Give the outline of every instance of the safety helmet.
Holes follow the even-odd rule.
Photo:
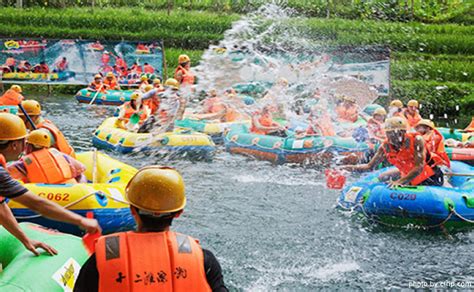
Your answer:
[[[94,79],[102,78],[102,75],[100,74],[96,74],[94,77]]]
[[[106,77],[114,77],[114,76],[113,72],[109,71],[106,75]]]
[[[142,75],[140,78],[141,82],[142,81],[148,80],[148,77],[146,75]]]
[[[145,86],[144,91],[147,92],[148,92],[154,88],[153,85],[149,84]]]
[[[136,100],[141,97],[141,93],[138,91],[134,91],[131,95],[131,97],[130,95],[131,100]]]
[[[10,89],[17,92],[18,93],[22,93],[22,89],[21,86],[17,85],[12,85]]]
[[[139,209],[155,213],[167,213],[176,212],[184,209],[186,202],[185,189],[182,176],[174,169],[169,167],[155,166],[149,166],[141,169],[132,177],[125,189],[125,199],[133,206]]]
[[[28,115],[32,116],[36,116],[41,115],[41,106],[39,102],[35,100],[25,100],[21,102],[21,104],[25,110]],[[17,114],[22,115],[23,115],[23,113],[21,111]]]
[[[403,130],[407,130],[407,123],[406,119],[399,117],[391,117],[385,121],[384,128],[385,131],[387,132],[392,131]]]
[[[386,116],[387,114],[386,110],[385,109],[381,107],[382,108],[377,108],[373,113],[373,115],[377,115]]]
[[[161,84],[161,80],[159,78],[155,78],[153,81],[153,84]]]
[[[432,129],[436,128],[435,127],[434,123],[431,120],[427,119],[421,119],[416,125],[416,127],[421,125],[426,126]]]
[[[170,79],[167,79],[164,85],[170,87],[174,89],[179,89],[180,85],[178,81],[177,80],[173,78],[168,78]]]
[[[390,107],[392,107],[403,108],[403,104],[402,101],[401,101],[397,99],[398,100],[394,100],[390,103]]]
[[[51,147],[51,139],[49,133],[44,130],[40,129],[36,130],[34,130],[30,132],[26,138],[26,142],[33,145],[37,147],[44,147],[48,148]]]
[[[418,108],[419,106],[419,102],[417,100],[413,100],[413,99],[409,101],[408,100],[407,106],[413,106]]]
[[[26,127],[24,122],[18,116],[8,113],[0,113],[0,141],[7,141],[18,140],[26,137],[27,133]]]
[[[181,64],[185,63],[190,62],[190,59],[188,55],[184,54],[183,54],[179,56],[178,59],[178,63]]]

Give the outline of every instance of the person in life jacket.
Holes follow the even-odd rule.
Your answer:
[[[45,61],[41,61],[40,63],[35,65],[32,70],[33,70],[34,73],[39,73],[46,74],[50,73],[50,71],[49,67],[46,63]]]
[[[213,89],[210,89],[207,95],[208,96],[203,102],[203,108],[202,113],[205,114],[214,114],[218,113],[223,112],[225,111],[225,107],[223,103],[221,98],[218,96],[218,92],[215,88],[211,88]]]
[[[435,165],[439,166],[444,165],[450,168],[450,160],[446,152],[445,147],[445,143],[443,135],[436,129],[434,123],[430,120],[426,119],[422,119],[416,124],[415,128],[416,132],[420,134],[424,139],[427,150],[431,153],[431,157]]]
[[[285,137],[286,135],[286,129],[282,126],[273,120],[272,111],[276,110],[273,106],[267,105],[263,107],[261,112],[256,111],[252,118],[252,124],[250,130],[253,133],[261,135],[271,135]]]
[[[432,155],[426,147],[423,137],[416,133],[407,133],[407,120],[399,117],[393,117],[386,120],[384,128],[387,138],[378,149],[374,157],[367,164],[342,166],[342,169],[353,171],[367,171],[371,170],[385,159],[391,164],[396,167],[394,170],[389,170],[379,175],[379,181],[385,181],[389,180],[389,187],[394,188],[405,185],[425,185],[442,186],[444,182],[443,174],[439,167],[433,164]]]
[[[186,109],[187,99],[179,94],[180,85],[178,81],[173,78],[169,78],[164,82],[165,91],[159,93],[160,99],[161,99],[160,106],[158,110],[158,123],[159,132],[169,132],[173,131],[174,127],[174,120],[182,120]]]
[[[130,205],[130,209],[137,226],[136,231],[119,232],[100,237],[95,243],[95,250],[82,267],[74,287],[74,292],[111,291],[119,292],[132,291],[191,291],[195,292],[208,291],[228,291],[225,285],[220,264],[214,255],[208,250],[202,248],[199,241],[188,235],[182,234],[171,230],[172,222],[183,213],[186,203],[185,187],[183,179],[179,172],[172,168],[164,166],[148,166],[139,170],[126,186],[125,199]]]
[[[185,85],[193,85],[195,82],[195,78],[194,74],[190,71],[191,65],[191,61],[188,55],[183,54],[178,57],[178,61],[179,65],[178,66],[175,70],[174,79],[176,79],[180,84]]]
[[[373,113],[372,117],[367,121],[367,127],[369,134],[370,138],[374,139],[378,141],[383,142],[386,138],[386,137],[384,129],[384,123],[386,119],[387,115],[387,113],[384,108],[380,107],[382,108],[377,108]]]
[[[124,59],[123,58],[118,56],[115,60],[115,64],[118,68],[122,68],[126,69],[128,67]]]
[[[403,114],[407,121],[410,128],[414,128],[422,118],[418,112],[419,104],[417,100],[411,100],[407,103],[407,107],[404,111]]]
[[[88,232],[93,233],[100,232],[100,228],[96,220],[85,218],[67,210],[56,203],[39,196],[35,194],[27,189],[17,181],[12,178],[6,170],[6,162],[16,161],[23,152],[25,147],[25,138],[27,135],[27,130],[22,120],[18,116],[7,113],[0,113],[0,193],[3,197],[0,201],[0,216],[3,227],[14,236],[30,251],[37,256],[41,253],[36,248],[44,250],[51,255],[57,254],[56,250],[47,244],[31,239],[22,231],[6,203],[6,199],[10,199],[43,216],[55,220],[76,225]]]
[[[21,60],[19,64],[17,69],[19,73],[20,72],[24,73],[28,72],[31,72],[31,65],[28,61],[24,60]]]
[[[359,109],[356,103],[356,102],[355,98],[344,95],[340,97],[335,109],[335,111],[337,115],[338,120],[342,122],[349,122],[353,123],[357,121],[359,117]]]
[[[144,74],[140,76],[139,86],[139,90],[143,92],[144,92],[146,86],[149,85],[148,78],[148,76]]]
[[[139,66],[137,62],[134,62],[131,68],[130,67],[130,72],[133,73],[141,74],[142,72],[142,67],[140,65]]]
[[[142,104],[146,106],[150,109],[150,114],[153,115],[156,113],[160,105],[160,99],[158,95],[160,91],[159,89],[152,87],[154,86],[150,84],[146,86],[144,90],[145,92],[142,96]]]
[[[104,87],[108,90],[120,90],[120,87],[116,78],[113,72],[108,72],[104,81],[103,80]]]
[[[110,61],[110,52],[106,51],[105,50],[101,57],[102,66],[107,66]]]
[[[153,74],[155,73],[155,68],[151,65],[149,63],[145,62],[143,67],[143,71],[144,73]]]
[[[8,166],[8,170],[11,176],[26,183],[38,183],[55,184],[76,183],[81,182],[86,184],[87,180],[83,174],[86,170],[83,164],[66,154],[59,152],[56,148],[51,148],[51,140],[49,132],[42,129],[31,131],[26,138],[26,144],[25,155],[20,160],[13,163]]]
[[[161,81],[160,78],[156,77],[153,81],[153,86],[156,90],[157,88],[159,92],[163,92],[165,90],[162,84],[161,85]]]
[[[16,70],[15,65],[16,67],[16,61],[14,57],[10,56],[9,56],[6,60],[4,64],[4,66],[8,67],[10,70],[10,72],[15,72]]]
[[[9,106],[18,106],[24,99],[25,98],[21,95],[22,91],[22,88],[18,85],[12,85],[0,98],[0,105]]]
[[[131,96],[131,100],[125,103],[119,107],[119,113],[116,126],[120,128],[135,132],[137,131],[140,126],[147,120],[150,114],[150,111],[148,107],[142,104],[142,95],[140,91],[135,91]]]
[[[309,124],[306,130],[306,136],[336,136],[336,134],[333,123],[332,124],[331,118],[327,110],[326,110],[321,106],[316,105],[312,107],[308,120]]]
[[[55,71],[58,72],[63,72],[68,70],[69,63],[68,62],[66,57],[62,57],[55,65]]]
[[[88,91],[97,92],[97,91],[102,92],[106,92],[106,87],[103,82],[102,79],[102,75],[100,74],[96,74],[94,77],[94,79],[89,85],[87,88]]]
[[[41,116],[41,106],[38,101],[32,100],[26,100],[21,103],[24,109],[35,125],[37,129],[43,129],[49,132],[51,140],[52,147],[74,158],[75,158],[75,152],[73,148],[69,143],[62,132],[59,129],[52,121],[45,119]],[[22,112],[17,113],[24,122],[28,129],[34,130],[32,126]]]
[[[404,112],[404,106],[402,102],[403,101],[396,99],[398,100],[395,100],[391,101],[390,106],[389,104],[388,118],[395,117],[400,117],[405,118],[403,114]]]

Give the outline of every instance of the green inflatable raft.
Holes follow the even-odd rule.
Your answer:
[[[42,226],[30,223],[19,223],[25,234],[32,239],[46,243],[54,247],[58,251],[58,255],[52,256],[45,254],[36,257],[29,251],[14,237],[2,227],[0,229],[0,261],[2,268],[0,275],[0,291],[17,292],[29,292],[46,291],[50,292],[59,291],[72,291],[81,267],[88,258],[87,254],[83,246],[81,238],[74,236],[46,229]]]
[[[125,102],[130,101],[131,95],[135,90],[108,90],[105,92],[98,92],[90,91],[86,88],[85,88],[78,91],[75,96],[79,103],[91,103],[92,99],[94,101],[93,103],[97,105],[112,105],[119,106]]]

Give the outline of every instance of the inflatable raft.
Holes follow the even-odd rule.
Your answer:
[[[45,254],[36,257],[29,251],[14,237],[2,227],[0,227],[0,262],[3,269],[0,274],[0,291],[17,292],[27,292],[46,291],[51,292],[58,291],[72,291],[81,267],[88,258],[87,254],[83,246],[81,238],[74,236],[53,231],[32,223],[20,223],[20,227],[29,238],[46,243],[54,247],[58,251],[58,255],[54,256],[50,256]]]
[[[453,161],[461,161],[467,163],[471,165],[474,165],[474,148],[462,148],[446,147],[446,154],[447,152],[449,158]]]
[[[133,90],[108,90],[104,93],[100,92],[99,93],[87,90],[87,87],[78,91],[75,96],[79,103],[90,103],[96,94],[98,95],[94,101],[94,104],[101,105],[112,105],[119,106],[125,102],[130,101],[131,94],[133,93]]]
[[[289,137],[285,138],[274,136],[264,135],[260,135],[249,132],[248,126],[243,125],[235,125],[225,136],[224,141],[227,152],[246,155],[280,164],[287,163],[304,163],[315,164],[331,162],[338,157],[354,156],[359,160],[365,159],[366,154],[370,149],[366,143],[358,143],[352,138],[311,136],[302,138],[295,138],[289,130]]]
[[[212,140],[208,135],[187,130],[178,129],[173,132],[169,132],[156,135],[145,133],[134,133],[116,127],[115,123],[117,118],[113,117],[105,120],[94,133],[93,142],[95,147],[112,150],[122,153],[141,152],[151,152],[162,153],[167,155],[192,157],[190,158],[208,160],[212,158],[215,150],[215,145]]]
[[[207,120],[198,120],[187,118],[175,121],[175,125],[178,127],[191,130],[209,135],[216,144],[223,144],[223,133],[234,125],[245,125],[250,126],[251,122],[250,120],[239,121],[233,122],[222,122],[224,123],[205,121]]]
[[[61,81],[66,80],[75,76],[75,73],[71,71],[64,71],[66,72],[52,73],[42,73],[20,72],[3,73],[2,78],[4,80],[23,80],[28,81],[32,80],[34,81],[38,80],[45,81]]]
[[[462,131],[462,130],[446,128],[437,128],[438,131],[443,135],[444,139],[454,139],[458,141],[465,142],[474,137],[474,133],[466,132]]]
[[[98,153],[96,167],[96,183],[68,184],[53,185],[47,184],[25,184],[26,187],[37,195],[56,203],[78,214],[85,216],[87,212],[92,212],[95,217],[99,222],[105,234],[121,230],[128,230],[133,229],[135,225],[129,210],[129,206],[123,197],[125,186],[137,170],[133,167],[113,159],[105,154]],[[77,227],[73,225],[51,220],[37,214],[11,199],[8,203],[18,221],[27,221],[39,224],[65,232],[75,234],[82,234],[82,231]],[[93,177],[94,153],[92,152],[77,153],[77,159],[83,163],[87,169],[85,173],[88,180],[92,181]]]
[[[452,176],[450,180],[453,188],[432,186],[402,187],[394,189],[388,188],[387,184],[378,181],[378,175],[388,169],[386,168],[364,177],[355,183],[344,188],[337,202],[339,207],[344,210],[354,210],[363,214],[375,222],[393,227],[412,225],[428,228],[437,228],[442,225],[447,228],[453,229],[473,227],[474,219],[474,176]],[[474,174],[474,167],[461,162],[452,162],[451,172],[461,174]]]

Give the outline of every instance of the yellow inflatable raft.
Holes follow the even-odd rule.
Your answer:
[[[85,174],[90,183],[74,184],[61,184],[57,185],[43,184],[24,184],[27,188],[43,198],[54,202],[72,211],[85,216],[87,212],[92,212],[95,218],[99,221],[104,233],[110,233],[119,230],[129,230],[134,228],[134,222],[129,210],[129,206],[125,201],[123,196],[126,184],[137,171],[135,168],[112,158],[104,154],[98,153],[94,160],[94,152],[85,152],[77,154],[77,159],[83,163],[87,169]],[[81,234],[82,231],[75,226],[68,224],[47,219],[37,214],[18,203],[10,200],[9,205],[18,221],[27,221],[39,224],[65,232],[75,234]],[[94,175],[94,163],[96,171]],[[95,175],[95,183],[92,182]]]
[[[117,118],[113,117],[105,120],[94,133],[93,142],[94,146],[104,149],[108,149],[117,151],[121,153],[128,153],[136,151],[153,151],[164,152],[168,154],[186,155],[195,158],[210,159],[215,151],[215,145],[212,140],[208,135],[184,129],[178,129],[174,131],[155,135],[147,133],[135,133],[116,127],[115,123]]]

